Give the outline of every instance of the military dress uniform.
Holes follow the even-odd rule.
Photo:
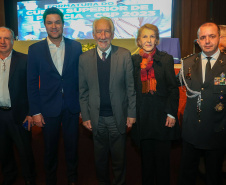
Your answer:
[[[219,170],[222,164],[226,143],[226,82],[225,78],[226,70],[226,54],[220,53],[215,63],[203,82],[201,53],[190,56],[182,62],[182,68],[179,74],[181,80],[186,87],[187,99],[183,120],[182,127],[183,149],[181,167],[181,171],[179,183],[184,185],[187,184],[191,185],[194,184],[196,178],[196,174],[200,156],[204,154],[206,164],[207,184],[221,184],[221,179]],[[218,182],[212,182],[218,179]]]

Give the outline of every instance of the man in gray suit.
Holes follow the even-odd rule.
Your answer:
[[[112,160],[112,165],[114,176],[113,185],[121,185],[125,184],[125,157],[126,135],[126,127],[132,127],[132,125],[135,121],[136,113],[135,104],[135,96],[133,76],[133,64],[132,64],[130,52],[126,49],[112,45],[111,42],[114,36],[114,26],[112,20],[106,17],[104,17],[95,20],[93,24],[93,36],[97,44],[97,48],[88,51],[80,56],[79,67],[79,83],[81,114],[82,114],[83,124],[86,128],[93,132],[94,148],[97,177],[100,185],[109,185],[110,183],[108,164],[109,164],[109,153],[111,154]]]

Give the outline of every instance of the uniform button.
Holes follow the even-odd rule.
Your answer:
[[[201,121],[202,120],[198,120],[199,124]]]
[[[63,78],[62,79],[63,81]]]
[[[203,99],[200,100],[203,101]]]
[[[221,93],[223,93],[223,90],[221,90]]]
[[[201,88],[201,90],[204,90],[204,88]]]

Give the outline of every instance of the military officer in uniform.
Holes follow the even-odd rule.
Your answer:
[[[181,81],[187,90],[187,101],[183,119],[182,130],[183,146],[179,181],[179,185],[196,185],[196,177],[200,156],[204,155],[206,171],[206,185],[219,185],[223,184],[221,175],[222,175],[221,171],[226,145],[226,82],[225,78],[226,70],[226,54],[220,52],[218,48],[220,33],[219,27],[213,23],[205,23],[199,27],[197,34],[198,38],[198,43],[203,52],[186,58],[182,63],[182,67],[179,76]]]

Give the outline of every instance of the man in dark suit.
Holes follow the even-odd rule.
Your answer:
[[[0,160],[2,167],[2,171],[4,178],[2,185],[12,185],[16,179],[17,173],[16,163],[15,161],[13,149],[13,144],[15,144],[19,153],[20,158],[21,162],[22,173],[25,180],[25,184],[34,185],[35,184],[34,177],[35,179],[34,161],[31,144],[31,133],[23,127],[23,123],[28,121],[29,131],[33,121],[29,115],[29,110],[27,92],[27,55],[17,52],[13,50],[14,38],[14,34],[12,30],[8,28],[4,27],[0,27],[0,96]]]
[[[199,162],[200,156],[204,154],[206,171],[206,183],[209,185],[219,185],[223,184],[221,174],[222,163],[226,146],[226,83],[225,79],[226,69],[226,55],[219,50],[218,47],[220,37],[218,25],[211,23],[206,23],[201,25],[197,32],[198,40],[197,42],[202,50],[202,52],[194,55],[184,60],[182,64],[182,69],[180,73],[183,82],[187,89],[187,101],[184,113],[182,128],[183,146],[179,185],[194,185],[196,180],[196,175]]]
[[[136,112],[135,107],[135,96],[133,76],[133,67],[130,52],[123,48],[111,45],[111,41],[114,36],[114,25],[110,18],[103,17],[94,21],[93,26],[93,36],[97,43],[97,47],[81,55],[79,63],[79,82],[80,100],[81,112],[84,126],[93,132],[95,159],[96,170],[99,184],[104,185],[109,185],[110,183],[108,164],[109,153],[111,153],[112,161],[112,165],[114,176],[113,185],[121,185],[125,184],[125,155],[126,133],[126,123],[129,128],[135,121]]]
[[[63,32],[63,27],[64,21],[62,12],[56,8],[48,8],[43,15],[44,22],[48,35],[47,39],[34,44],[29,47],[28,58],[28,94],[30,109],[30,113],[33,117],[34,122],[37,126],[42,127],[45,145],[45,161],[46,179],[47,185],[55,185],[57,180],[56,176],[57,164],[58,142],[59,140],[61,124],[63,133],[65,154],[67,166],[68,183],[72,185],[76,183],[77,179],[77,170],[78,160],[77,153],[78,131],[78,124],[80,108],[79,104],[78,79],[78,63],[80,54],[82,53],[81,44],[75,41],[66,38],[62,36]]]

